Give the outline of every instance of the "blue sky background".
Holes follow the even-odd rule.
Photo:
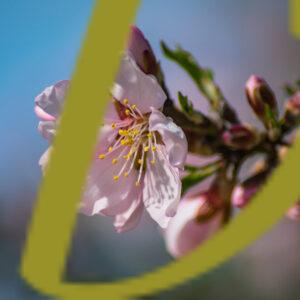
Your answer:
[[[70,78],[93,5],[91,0],[68,0],[1,1],[0,6],[0,137],[0,299],[33,299],[37,296],[23,287],[17,275],[17,267],[25,230],[41,176],[37,161],[47,146],[36,130],[37,120],[33,112],[33,98],[47,86],[59,80]],[[238,108],[244,120],[255,123],[255,119],[246,105],[243,92],[244,84],[250,74],[256,73],[265,77],[274,88],[282,102],[281,84],[300,78],[300,43],[288,34],[287,1],[281,0],[186,0],[144,0],[136,21],[150,41],[164,69],[169,87],[174,96],[179,89],[190,96],[197,106],[207,110],[206,104],[191,82],[182,71],[162,57],[158,43],[162,39],[172,46],[179,43],[194,54],[202,65],[212,67],[221,86],[232,104]],[[69,264],[70,277],[77,279],[96,279],[109,280],[146,271],[167,262],[171,259],[165,252],[163,241],[154,224],[147,220],[135,231],[121,237],[113,232],[110,222],[93,218],[89,219],[81,216]],[[197,284],[204,299],[216,299],[217,295],[212,283],[217,283],[221,294],[226,290],[233,299],[238,296],[248,300],[242,291],[258,289],[257,299],[274,299],[280,295],[293,299],[293,288],[298,282],[289,279],[300,275],[295,261],[299,260],[294,251],[300,245],[299,232],[300,226],[283,220],[277,229],[264,240],[242,255]],[[275,251],[273,256],[265,256],[272,246],[278,245],[279,234],[285,238],[279,247],[288,257],[285,276],[275,277],[276,272],[270,267],[281,261]],[[242,287],[240,291],[227,290],[222,275],[229,270],[228,278]],[[243,282],[240,273],[247,265],[248,271]],[[188,298],[188,291],[195,291],[196,287],[190,286],[184,293]],[[259,280],[254,279],[265,270],[266,276]],[[280,291],[276,282],[285,281]],[[268,268],[259,268],[257,261]],[[263,281],[270,277],[274,281]]]

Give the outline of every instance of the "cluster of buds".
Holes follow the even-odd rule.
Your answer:
[[[179,93],[180,111],[172,105],[166,110],[175,121],[179,121],[188,138],[189,151],[194,154],[219,157],[217,164],[221,163],[221,167],[211,169],[211,165],[198,168],[189,166],[187,170],[191,172],[183,178],[183,182],[188,186],[184,191],[183,199],[178,211],[166,233],[166,244],[169,251],[175,257],[184,255],[201,244],[232,218],[232,209],[242,209],[246,207],[265,183],[272,172],[282,159],[283,155],[291,144],[286,142],[287,137],[296,130],[300,123],[300,85],[293,89],[293,93],[286,102],[284,112],[280,116],[278,104],[274,93],[268,83],[261,77],[253,75],[247,80],[245,87],[245,95],[248,103],[255,115],[263,125],[263,130],[240,121],[238,114],[229,104],[214,81],[211,71],[200,67],[191,54],[181,49],[171,50],[163,43],[163,49],[167,57],[174,61],[186,71],[196,83],[200,91],[210,104],[213,114],[208,116],[194,109],[192,104],[187,97]],[[203,180],[211,176],[215,176],[212,185],[198,193],[190,195],[188,189],[197,184],[201,185]],[[255,163],[255,168],[246,174],[242,167],[246,161],[258,154],[262,155],[263,159]],[[292,220],[300,219],[300,201],[287,212],[287,216]],[[213,94],[206,91],[214,90]]]

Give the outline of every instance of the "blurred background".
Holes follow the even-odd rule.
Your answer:
[[[29,0],[25,1],[0,1],[0,33],[1,37],[0,60],[0,234],[0,299],[48,299],[34,291],[22,281],[18,273],[20,257],[41,177],[38,161],[48,144],[42,139],[37,131],[37,119],[33,111],[34,97],[46,87],[61,79],[70,78],[93,5],[93,0],[54,0],[48,1]],[[197,106],[207,110],[205,103],[187,76],[174,64],[163,58],[158,43],[162,38],[172,47],[178,43],[193,53],[202,65],[212,67],[220,84],[229,100],[238,109],[244,121],[256,123],[256,119],[245,103],[244,84],[250,74],[255,73],[265,77],[277,93],[279,101],[283,101],[282,85],[286,82],[291,82],[300,78],[300,43],[288,34],[288,0],[282,0],[163,0],[143,1],[136,21],[151,43],[157,56],[161,60],[167,83],[174,96],[179,89],[190,96]],[[170,292],[151,297],[148,299],[250,299],[263,300],[285,299],[290,300],[299,299],[300,267],[300,223],[282,219],[273,229],[254,244],[226,263],[205,275]],[[78,223],[66,269],[66,279],[76,281],[110,281],[146,272],[172,261],[165,248],[161,234],[153,222],[146,218],[136,230],[122,235],[114,232],[111,220],[95,217],[78,216]]]

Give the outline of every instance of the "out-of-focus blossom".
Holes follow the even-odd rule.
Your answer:
[[[295,205],[290,208],[287,213],[286,216],[292,220],[296,220],[296,221],[300,220],[300,201],[298,201]]]
[[[82,213],[89,215],[100,214],[115,217],[115,226],[118,232],[126,231],[134,227],[139,221],[145,208],[153,219],[163,228],[167,226],[170,219],[175,215],[181,194],[181,181],[179,175],[180,169],[182,169],[187,155],[187,142],[183,131],[161,112],[166,96],[154,76],[145,74],[136,63],[134,56],[140,54],[137,40],[143,40],[140,32],[134,29],[132,34],[139,37],[131,37],[131,48],[124,54],[112,93],[113,103],[109,107],[105,119],[105,124],[101,129],[94,159],[88,176],[81,208]],[[41,120],[39,128],[43,136],[50,140],[54,135],[65,96],[69,85],[68,81],[62,81],[44,90],[36,99],[36,106],[35,111]],[[48,162],[50,150],[48,149],[41,159],[40,163],[44,169]]]
[[[221,201],[214,192],[209,191],[193,197],[183,199],[178,206],[178,211],[174,218],[173,217],[165,232],[165,240],[168,252],[174,257],[178,258],[190,252],[200,245],[222,227],[224,215],[224,212],[222,208]]]
[[[300,91],[288,100],[285,106],[285,114],[284,118],[286,123],[290,126],[294,126],[300,123]]]
[[[258,137],[254,129],[248,125],[244,124],[234,124],[236,125],[232,125],[229,129],[224,132],[222,136],[224,144],[236,150],[246,150],[250,149],[256,145],[258,141]]]
[[[248,101],[253,110],[259,118],[263,121],[266,126],[269,126],[269,116],[267,110],[268,107],[275,117],[279,116],[278,115],[278,109],[275,96],[273,92],[265,80],[255,75],[251,75],[246,84],[246,93]]]
[[[240,208],[244,208],[250,201],[253,198],[267,178],[268,172],[266,171],[262,171],[249,178],[234,188],[232,194],[232,204],[236,207]]]

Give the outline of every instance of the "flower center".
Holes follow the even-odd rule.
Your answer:
[[[150,164],[156,164],[157,137],[158,139],[157,132],[151,131],[149,129],[149,120],[147,115],[143,115],[135,104],[130,105],[128,100],[124,98],[123,105],[125,108],[125,115],[127,116],[127,120],[123,120],[111,124],[111,128],[118,130],[118,133],[114,142],[108,147],[107,152],[99,155],[99,159],[110,159],[112,164],[121,164],[120,171],[112,177],[114,181],[118,181],[121,176],[128,177],[131,172],[135,169],[138,170],[137,179],[134,185],[139,186],[143,175],[147,167],[147,163],[146,160],[148,155],[151,155]]]

